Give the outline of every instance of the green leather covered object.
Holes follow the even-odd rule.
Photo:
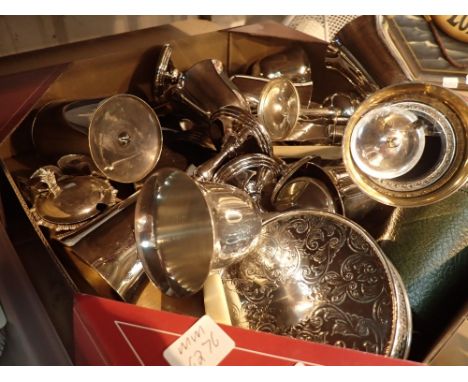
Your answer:
[[[447,199],[433,205],[415,208],[396,208],[391,215],[384,233],[379,241],[382,248],[398,270],[407,288],[413,316],[413,342],[410,358],[422,360],[435,340],[439,337],[468,297],[468,190],[466,186]]]

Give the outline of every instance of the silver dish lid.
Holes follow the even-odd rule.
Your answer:
[[[117,191],[113,188],[107,180],[91,176],[76,176],[74,177],[65,177],[49,183],[49,191],[41,193],[35,197],[33,212],[45,223],[51,225],[67,225],[76,224],[87,220],[97,215],[102,211],[104,207],[115,204],[116,196]]]
[[[408,313],[398,295],[405,292],[401,285],[395,286],[394,269],[390,268],[382,251],[371,237],[360,227],[353,222],[341,216],[320,211],[297,210],[277,215],[264,222],[257,250],[241,262],[226,269],[222,275],[232,321],[234,325],[291,337],[390,356],[403,357],[409,345],[409,336],[401,333],[402,327],[408,329]]]
[[[157,116],[151,107],[141,99],[135,96],[127,94],[119,94],[106,99],[100,104],[93,115],[89,128],[89,146],[92,158],[98,169],[110,179],[122,183],[134,183],[142,179],[150,173],[158,162],[162,148],[162,133],[160,124]]]

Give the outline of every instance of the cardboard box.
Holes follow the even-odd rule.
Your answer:
[[[214,32],[191,37],[180,33],[180,28],[171,35],[171,28],[162,27],[159,34],[154,31],[146,34],[140,32],[136,38],[119,37],[128,42],[122,50],[117,50],[119,38],[96,41],[104,48],[98,53],[93,43],[75,45],[74,49],[65,46],[61,52],[73,54],[74,62],[66,62],[68,58],[54,51],[38,54],[46,62],[54,65],[19,74],[11,74],[12,67],[7,65],[8,76],[0,77],[0,99],[7,108],[0,109],[0,138],[3,142],[0,148],[3,172],[1,178],[2,196],[7,202],[5,207],[9,234],[57,330],[70,354],[75,353],[75,361],[80,364],[135,364],[135,358],[119,354],[112,351],[121,338],[105,331],[105,322],[123,318],[136,325],[147,325],[180,334],[194,322],[195,318],[145,310],[126,304],[80,296],[73,302],[78,293],[98,294],[61,247],[48,240],[43,229],[37,225],[19,188],[19,178],[28,176],[41,165],[50,164],[37,156],[32,145],[30,130],[33,113],[49,101],[94,98],[129,92],[149,100],[155,63],[161,45],[170,41],[174,48],[173,60],[178,69],[183,70],[202,59],[215,58],[225,63],[228,73],[240,72],[257,59],[296,44],[301,45],[309,55],[313,69],[314,96],[319,101],[332,92],[350,90],[350,85],[334,72],[326,70],[323,66],[325,43],[278,24],[267,23],[228,31]],[[274,354],[274,357],[259,355],[244,357],[237,350],[226,360],[226,364],[290,364],[297,359],[312,363],[335,364],[406,364],[399,361],[352,351],[314,344],[288,338],[224,327],[226,331],[247,349]],[[150,284],[147,296],[142,296],[141,304],[147,306],[198,316],[203,315],[203,308],[198,295],[188,303],[160,297]],[[154,348],[162,349],[173,340],[174,336],[153,338],[143,335],[141,341],[151,340],[151,347],[157,356],[149,359],[148,364],[164,364],[160,355]],[[38,66],[29,56],[19,57],[18,67]],[[73,305],[75,320],[71,319]],[[112,48],[106,52],[105,46]],[[81,51],[83,59],[78,59]]]
[[[163,357],[163,351],[176,340],[196,322],[196,318],[172,313],[156,311],[93,296],[77,295],[74,308],[74,325],[76,344],[75,362],[79,365],[169,365]],[[421,365],[413,362],[395,359],[372,354],[265,333],[252,331],[224,325],[219,326],[235,341],[235,348],[221,361],[220,365],[227,366],[243,365],[248,366],[293,366],[299,363],[309,366],[318,365],[345,365],[388,366],[397,365],[402,366]]]

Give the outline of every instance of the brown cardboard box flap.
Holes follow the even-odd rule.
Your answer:
[[[37,101],[44,93],[48,88],[65,69],[67,65],[63,64],[50,67],[38,69],[9,76],[0,77],[0,103],[2,106],[0,109],[0,144],[7,137],[29,112]]]
[[[279,23],[272,21],[265,21],[265,22],[247,25],[239,27],[229,29],[230,32],[241,33],[247,34],[253,36],[257,36],[277,38],[281,36],[282,39],[286,39],[308,43],[316,43],[320,44],[327,45],[327,42],[307,34],[301,32],[291,28]]]

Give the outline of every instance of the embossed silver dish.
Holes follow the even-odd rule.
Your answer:
[[[255,251],[240,262],[225,269],[222,275],[226,296],[233,325],[277,334],[395,357],[406,357],[409,346],[411,330],[411,319],[404,288],[382,251],[368,233],[353,222],[338,215],[321,211],[299,210],[281,214],[264,221],[258,245]]]

